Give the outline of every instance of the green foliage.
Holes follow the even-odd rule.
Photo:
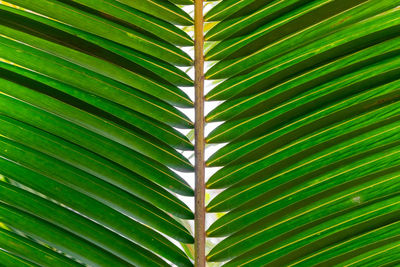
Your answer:
[[[216,144],[225,144],[207,159],[207,166],[220,168],[207,181],[207,212],[216,218],[207,230],[208,266],[394,266],[400,262],[400,0],[224,0],[205,3],[205,8],[212,7],[205,16],[205,60],[212,62],[204,77],[216,86],[206,94],[206,101],[222,101],[206,117],[206,122],[221,122],[207,137],[207,148],[215,150]],[[11,266],[192,266],[195,254],[190,220],[194,218],[193,212],[179,196],[193,197],[194,191],[179,172],[193,172],[193,166],[181,151],[193,151],[193,123],[180,108],[193,108],[194,104],[181,87],[193,87],[193,81],[181,67],[190,67],[194,61],[184,50],[194,44],[187,32],[193,30],[193,20],[183,5],[193,5],[193,0],[10,0],[0,6],[0,265]],[[186,137],[179,128],[190,132]]]
[[[193,219],[193,212],[175,194],[193,196],[193,189],[173,169],[185,172],[194,170],[190,163],[178,150],[193,150],[193,144],[175,128],[192,128],[193,124],[177,107],[193,107],[192,100],[177,86],[193,86],[191,78],[175,65],[190,66],[193,60],[177,46],[193,46],[191,38],[174,24],[188,25],[192,23],[189,16],[173,3],[146,1],[139,5],[134,1],[94,1],[90,0],[64,1],[18,1],[9,1],[16,6],[0,4],[0,55],[1,91],[0,98],[1,142],[0,173],[6,177],[0,184],[1,198],[0,207],[2,262],[10,266],[75,266],[79,263],[95,266],[168,266],[170,261],[180,266],[192,266],[190,259],[172,240],[190,244],[194,240],[189,230],[179,220]],[[189,1],[175,1],[181,5]]]
[[[394,264],[400,261],[399,247],[400,183],[400,63],[400,19],[399,1],[300,1],[263,1],[255,0],[233,1],[227,0],[219,3],[206,16],[206,21],[219,21],[205,35],[206,40],[218,42],[206,53],[206,60],[217,61],[206,73],[206,79],[223,79],[207,94],[206,99],[224,101],[205,117],[208,122],[223,122],[207,136],[207,143],[227,143],[208,159],[207,166],[222,167],[207,181],[207,188],[221,191],[207,206],[208,212],[225,212],[207,230],[208,237],[226,237],[208,253],[208,261],[225,262],[224,266],[292,266],[375,265]]]

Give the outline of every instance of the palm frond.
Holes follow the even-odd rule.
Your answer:
[[[0,5],[1,34],[0,54],[1,92],[0,96],[1,144],[0,172],[6,179],[1,182],[1,221],[4,225],[1,236],[2,259],[10,264],[56,266],[75,266],[79,263],[94,266],[168,266],[171,262],[180,266],[192,266],[190,259],[172,240],[192,244],[193,238],[189,231],[178,219],[193,219],[192,210],[175,195],[193,196],[193,189],[173,169],[189,173],[194,168],[179,150],[193,150],[191,142],[175,128],[193,128],[193,123],[177,107],[193,107],[192,100],[178,87],[194,85],[191,78],[177,66],[190,66],[193,60],[179,47],[193,45],[192,39],[175,24],[190,25],[193,21],[177,4],[188,4],[188,1],[144,1],[138,6],[135,1],[93,1],[89,0],[65,1],[46,0],[33,2],[16,0]]]
[[[227,143],[208,159],[207,166],[222,167],[207,181],[207,188],[223,190],[207,206],[208,212],[225,212],[224,216],[216,220],[207,231],[208,237],[226,237],[207,254],[210,262],[227,262],[223,266],[332,266],[338,264],[359,265],[367,263],[358,254],[377,259],[380,253],[388,256],[379,261],[382,266],[400,258],[394,254],[399,243],[398,235],[400,174],[400,116],[400,38],[399,1],[260,1],[256,0],[228,1],[219,2],[206,16],[207,21],[219,21],[205,35],[206,40],[218,42],[206,53],[206,59],[217,62],[206,72],[206,79],[222,79],[205,97],[210,101],[224,101],[205,117],[208,122],[222,122],[206,139],[208,143]]]

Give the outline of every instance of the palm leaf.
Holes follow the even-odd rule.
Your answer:
[[[205,99],[224,101],[206,116],[208,122],[223,122],[207,136],[207,143],[225,143],[207,160],[207,165],[221,168],[207,181],[207,188],[222,190],[207,205],[208,212],[225,212],[207,230],[208,237],[226,237],[208,253],[208,261],[225,262],[224,266],[319,266],[375,264],[382,265],[398,261],[398,238],[400,167],[399,144],[400,58],[399,41],[400,26],[398,1],[260,1],[256,0],[226,1],[216,4],[205,17],[207,21],[218,22],[205,35],[206,40],[217,41],[206,54],[206,60],[216,61],[206,73],[206,79],[221,79],[220,83],[208,92]]]
[[[193,219],[193,212],[175,194],[191,196],[194,190],[173,169],[185,172],[192,172],[193,166],[178,150],[193,150],[193,144],[174,127],[192,128],[193,124],[177,107],[192,107],[192,100],[177,86],[191,86],[193,82],[188,75],[176,66],[191,66],[192,59],[177,46],[192,46],[193,40],[175,24],[190,25],[193,20],[177,5],[189,2],[149,1],[140,6],[129,1],[26,1],[17,1],[0,5],[1,18],[0,73],[1,92],[0,96],[1,144],[0,173],[7,179],[2,179],[0,208],[2,263],[25,266],[76,266],[83,263],[92,266],[168,266],[170,262],[180,266],[192,266],[188,256],[173,242],[193,243],[193,237],[179,219]]]
[[[206,266],[205,247],[209,266],[394,266],[400,263],[400,0],[225,0],[221,1],[183,0],[39,0],[9,0],[0,3],[0,266],[176,266]],[[204,149],[214,150],[205,165],[218,168],[204,185]],[[211,112],[204,116],[204,100],[219,101]],[[204,121],[219,124],[204,138]],[[191,188],[187,174],[195,170],[196,188]],[[194,108],[196,121],[192,122],[183,108]],[[195,100],[190,99],[184,87],[195,88]],[[205,234],[205,211],[212,220]],[[203,98],[205,78],[212,87]],[[194,197],[196,217],[187,205]],[[190,77],[193,64],[196,83]],[[194,49],[195,59],[186,52]],[[209,67],[203,76],[204,61]],[[190,163],[193,156],[197,166]]]

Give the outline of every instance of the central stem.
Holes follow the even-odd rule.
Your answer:
[[[205,251],[205,243],[206,239],[205,230],[205,149],[204,129],[205,125],[204,112],[204,61],[203,50],[204,46],[203,29],[203,0],[195,0],[195,16],[194,20],[195,32],[195,267],[204,267],[206,262]]]

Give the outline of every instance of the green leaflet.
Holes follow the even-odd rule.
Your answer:
[[[82,264],[93,266],[168,266],[172,263],[178,266],[193,266],[187,254],[174,243],[190,244],[194,241],[185,221],[193,219],[193,213],[175,193],[186,196],[193,196],[193,188],[173,170],[191,172],[194,168],[180,150],[193,150],[193,144],[177,128],[193,128],[193,123],[179,108],[192,108],[193,102],[179,86],[194,86],[184,67],[190,67],[193,60],[180,46],[193,46],[193,41],[179,25],[192,26],[192,18],[178,5],[194,3],[190,0],[159,1],[155,0],[137,2],[109,0],[104,1],[82,0],[64,1],[48,0],[37,2],[16,0],[0,4],[0,82],[2,86],[0,94],[0,177],[0,221],[1,225],[0,252],[1,262],[11,266],[74,266]]]
[[[192,195],[193,191],[183,179],[163,165],[157,162],[143,156],[126,147],[76,125],[44,111],[29,105],[7,95],[0,94],[0,105],[2,108],[2,112],[13,118],[27,123],[65,139],[71,142],[85,147],[85,148],[105,157],[145,177],[177,192],[186,195]],[[55,125],[65,125],[65,127],[52,127]],[[28,114],[31,116],[26,116]]]
[[[289,227],[300,228],[301,225],[305,225],[310,221],[328,222],[325,227],[321,224],[315,227],[328,231],[330,226],[335,226],[340,229],[347,230],[342,225],[348,223],[349,226],[357,222],[362,222],[369,218],[384,216],[388,213],[390,224],[399,214],[399,196],[394,196],[393,199],[389,197],[383,200],[382,203],[378,199],[386,194],[396,193],[396,188],[393,188],[398,181],[398,175],[396,181],[396,177],[387,178],[381,183],[376,183],[367,188],[363,191],[355,191],[352,196],[355,197],[360,193],[360,197],[367,203],[356,209],[348,209],[341,214],[343,218],[339,216],[333,216],[333,214],[339,207],[331,205],[329,209],[325,207],[324,213],[321,212],[312,214],[307,218],[307,213],[310,211],[304,210],[302,214],[299,210],[294,217],[290,214],[275,223],[255,229],[249,234],[240,232],[226,239],[220,243],[212,250],[208,256],[210,260],[231,258],[240,253],[247,252],[261,244],[266,243],[270,246],[275,247],[280,247],[278,242],[271,244],[272,238],[278,238],[280,234],[285,234],[289,236],[297,231],[286,233],[283,229]],[[253,260],[258,260],[269,261],[262,257],[271,253],[265,253],[267,246],[255,252],[251,256],[243,257],[233,261],[232,264],[247,263],[253,262]],[[381,185],[382,190],[389,188],[385,192],[373,193],[373,189],[377,191],[375,187]],[[349,203],[353,202],[352,206],[356,205],[350,196],[347,201],[347,203],[343,203],[342,207],[349,207]],[[302,231],[307,230],[316,224],[307,224],[308,228],[303,228]],[[368,200],[372,200],[369,206]],[[353,213],[347,216],[347,212]],[[352,231],[348,230],[350,236]],[[227,248],[230,249],[227,255]],[[377,198],[376,202],[373,198]],[[276,252],[272,249],[271,252]],[[316,230],[309,230],[313,232]]]
[[[171,4],[172,3],[183,5],[189,5],[193,4],[193,0],[170,0]]]
[[[108,235],[95,237],[93,232],[94,228],[85,231],[83,227],[80,231],[86,234],[80,237],[70,232],[71,228],[78,230],[79,223],[71,222],[66,229],[40,219],[40,217],[30,214],[6,204],[3,202],[0,206],[0,214],[1,218],[7,225],[11,225],[16,229],[26,234],[31,235],[39,240],[44,241],[54,247],[67,252],[72,256],[87,264],[95,266],[100,266],[103,264],[112,264],[116,266],[123,266],[129,263],[109,253],[87,240],[91,235],[93,239],[101,239],[106,240],[110,237]],[[147,263],[162,264],[162,259],[154,257],[154,261],[147,258],[152,254],[147,253],[139,247],[136,247],[139,251],[135,253],[137,257],[133,260],[140,264]],[[15,204],[19,201],[24,201],[23,196],[27,197],[27,195],[17,195],[18,189],[8,188],[1,185],[1,192],[6,193],[13,194]],[[50,209],[53,213],[53,219],[58,217],[59,213],[55,210]],[[97,228],[94,223],[90,225]],[[32,200],[30,197],[25,200]],[[142,257],[140,252],[145,254]],[[64,224],[68,223],[64,219]]]
[[[39,266],[35,264],[27,261],[19,257],[7,252],[3,250],[0,250],[0,259],[2,263],[10,266],[21,267],[36,267]]]
[[[45,75],[52,77],[54,79],[60,80],[89,93],[97,95],[134,110],[141,110],[138,108],[143,107],[143,113],[146,115],[151,115],[150,110],[158,110],[164,114],[161,119],[165,118],[167,123],[175,126],[187,128],[192,127],[192,123],[180,112],[164,102],[148,95],[140,92],[130,87],[125,86],[112,80],[107,80],[95,73],[89,73],[83,70],[74,70],[69,67],[76,67],[68,64],[63,65],[59,64],[55,61],[46,62],[43,57],[37,57],[33,55],[29,57],[31,60],[29,64],[25,62],[27,53],[10,46],[2,45],[1,47],[3,52],[12,52],[9,55],[13,63],[22,63],[24,67],[38,71]],[[51,65],[55,63],[57,67],[57,72]],[[39,64],[44,62],[47,63],[40,68]],[[88,83],[82,84],[79,80],[84,80]],[[96,90],[93,88],[101,88],[101,90]]]
[[[16,181],[37,191],[48,196],[62,204],[77,211],[81,214],[89,217],[103,227],[96,226],[99,232],[102,232],[103,241],[109,240],[106,244],[105,248],[122,258],[127,259],[130,261],[135,260],[134,251],[139,248],[133,243],[139,244],[175,262],[187,263],[183,254],[176,246],[169,242],[166,238],[147,227],[134,221],[113,209],[78,191],[59,182],[55,179],[49,178],[22,166],[10,160],[1,160],[0,165],[1,171]],[[75,216],[75,221],[79,227],[79,222],[87,225],[91,222]],[[126,237],[130,242],[113,233],[113,232]],[[111,228],[112,232],[106,230]],[[118,220],[118,224],[114,223]],[[84,228],[80,230],[84,231]]]
[[[217,142],[225,142],[233,140],[242,140],[256,137],[261,133],[267,130],[271,131],[282,121],[289,122],[322,106],[335,102],[339,99],[351,96],[353,94],[371,87],[379,85],[382,83],[389,82],[397,78],[400,71],[400,57],[397,56],[361,69],[324,84],[311,88],[307,91],[291,98],[284,102],[260,114],[247,118],[225,123],[220,126],[210,133],[207,139],[208,143]]]
[[[329,247],[323,250],[301,259],[291,264],[290,266],[305,266],[320,264],[342,264],[347,259],[356,258],[351,260],[351,262],[355,262],[357,260],[357,256],[363,253],[368,254],[375,249],[383,247],[392,247],[400,240],[399,230],[400,222],[396,222],[384,226],[354,237],[343,242]],[[364,257],[359,259],[366,259],[365,255]]]
[[[297,246],[306,245],[305,241],[314,241],[314,247],[323,246],[341,238],[351,237],[355,234],[368,230],[372,226],[377,228],[383,225],[392,223],[399,217],[399,204],[398,197],[392,197],[366,207],[362,207],[354,211],[351,211],[347,214],[340,216],[329,221],[323,225],[317,226],[309,231],[301,234],[306,235],[310,235],[305,237],[301,236],[300,243],[295,245],[288,240],[288,244],[284,244],[284,249],[276,244],[275,246],[279,248],[279,252],[276,250],[272,250],[268,252],[258,252],[250,258],[243,257],[239,260],[234,260],[226,265],[237,266],[238,263],[244,266],[251,266],[250,264],[260,265],[269,263],[274,264],[285,263],[290,262],[290,256],[283,254]]]
[[[369,92],[362,93],[351,98],[340,101],[320,110],[314,114],[305,116],[289,124],[284,124],[279,128],[267,134],[257,138],[237,143],[233,143],[226,146],[225,157],[237,156],[231,159],[232,161],[246,155],[244,158],[248,163],[239,162],[235,164],[235,162],[226,168],[221,169],[210,178],[207,184],[210,186],[218,181],[221,182],[229,176],[236,176],[236,179],[230,180],[238,182],[249,175],[244,176],[245,171],[254,168],[258,163],[258,169],[263,164],[271,164],[275,161],[270,161],[270,157],[278,153],[285,153],[285,148],[294,151],[291,153],[300,152],[299,148],[302,147],[303,149],[319,144],[324,140],[334,139],[337,135],[345,133],[352,128],[344,128],[348,119],[347,125],[355,125],[353,121],[363,121],[364,123],[357,126],[366,126],[378,123],[382,116],[393,116],[395,110],[398,105],[397,103],[388,106],[388,108],[379,109],[382,105],[389,104],[393,101],[399,100],[398,82],[396,81],[377,88]],[[376,111],[370,115],[366,113],[369,109],[373,110],[377,108],[381,115],[376,117]],[[254,156],[261,153],[265,153],[266,157],[256,157]],[[234,174],[232,168],[238,169],[239,173]],[[335,132],[336,127],[345,131]],[[220,152],[217,152],[218,155],[225,155]],[[360,118],[357,118],[357,114],[360,114]],[[327,117],[318,116],[323,114]],[[370,119],[366,122],[365,117]],[[390,111],[385,114],[385,110]],[[285,155],[287,158],[290,154]],[[223,147],[220,151],[224,151]]]
[[[228,17],[237,16],[240,12],[244,10],[244,12],[249,13],[254,10],[258,10],[256,8],[271,2],[270,0],[266,1],[258,0],[240,0],[236,1],[230,0],[222,1],[212,8],[205,16],[205,20],[207,21],[222,20]]]
[[[236,99],[230,99],[221,104],[209,113],[206,117],[207,121],[229,120],[247,117],[263,111],[297,95],[302,92],[311,88],[359,69],[363,67],[381,60],[395,56],[400,52],[397,44],[400,38],[394,38],[360,50],[358,50],[351,54],[339,58],[300,74],[278,83],[269,89],[247,97],[243,97]],[[240,91],[240,87],[248,89],[254,87],[268,87],[266,83],[269,76],[269,72],[265,72],[265,76],[259,75],[257,79],[251,79],[247,82],[237,83],[235,90]]]
[[[305,3],[309,1],[299,0],[292,0],[288,1],[276,0],[272,1],[265,6],[254,11],[255,12],[231,19],[224,20],[219,23],[210,29],[205,35],[205,39],[211,41],[216,41],[225,39],[229,37],[234,37],[243,35],[256,29],[266,23]],[[229,7],[220,11],[219,14],[221,14],[228,11],[229,8],[233,8],[235,5],[230,5]],[[211,9],[207,14],[207,16],[213,17]],[[236,1],[238,6],[240,1]],[[227,1],[220,3],[227,3]],[[246,1],[241,1],[242,3]]]
[[[55,158],[91,174],[132,194],[151,203],[155,206],[160,208],[181,218],[192,219],[193,215],[190,209],[179,199],[167,191],[156,184],[142,177],[96,155],[73,144],[39,130],[28,125],[4,116],[0,116],[1,125],[0,127],[2,135]]]
[[[109,121],[103,120],[64,103],[51,98],[22,86],[9,82],[5,80],[1,80],[2,88],[2,93],[19,99],[43,111],[59,117],[63,119],[102,136],[156,160],[162,163],[172,167],[184,170],[191,170],[191,166],[187,159],[171,148],[160,143],[150,139],[149,136],[123,128]]]
[[[0,61],[0,71],[2,76],[7,78],[21,81],[25,79],[29,82],[30,87],[37,87],[48,88],[49,95],[53,92],[60,95],[63,93],[75,98],[73,104],[97,114],[98,116],[112,120],[129,128],[133,127],[141,130],[164,142],[173,147],[184,150],[193,150],[193,145],[185,136],[173,128],[161,122],[108,100],[103,98],[98,97],[58,81],[20,67],[6,63]],[[161,116],[161,111],[159,115],[153,107],[152,114],[156,114]],[[143,113],[144,105],[141,110]],[[56,88],[59,92],[55,91]]]
[[[326,47],[339,45],[344,42],[348,42],[359,35],[367,35],[369,30],[373,31],[377,29],[381,30],[387,26],[388,30],[385,34],[386,36],[398,32],[398,9],[395,8],[364,20],[357,24],[349,25],[351,20],[346,20],[346,23],[342,24],[343,30],[343,35],[328,35],[322,30],[330,30],[331,26],[330,24],[334,23],[345,15],[348,16],[350,15],[345,13],[340,16],[334,17],[333,21],[326,25],[318,25],[318,30],[312,31],[313,27],[307,29],[307,31],[296,34],[291,38],[286,38],[256,51],[252,54],[240,58],[219,62],[206,72],[206,77],[216,79],[231,77],[253,67],[256,67],[265,62],[278,56],[283,54],[284,51],[288,52],[294,50],[297,46],[292,44],[298,42],[301,37],[307,36],[308,42],[303,40],[303,45],[310,43],[315,47],[320,46],[323,41]],[[356,9],[352,12],[358,14],[352,20],[359,20],[364,19],[367,14]],[[304,53],[297,51],[297,57],[292,57],[292,60],[298,60],[301,56],[305,57],[309,55]],[[357,31],[361,28],[366,29],[368,26],[368,31],[362,33]],[[345,36],[346,29],[352,32],[351,36]],[[335,38],[335,42],[333,42],[328,38]],[[318,54],[324,54],[322,49]],[[327,36],[326,38],[321,38],[321,36]],[[368,12],[372,11],[368,8]],[[364,39],[363,41],[369,41]],[[314,44],[312,41],[316,41]]]
[[[127,46],[142,52],[153,55],[161,59],[174,64],[187,66],[191,64],[191,60],[189,56],[176,47],[161,40],[152,38],[139,32],[120,25],[100,17],[84,11],[71,5],[68,5],[58,1],[52,0],[46,0],[35,3],[24,0],[12,0],[11,3],[18,5],[38,13],[46,14],[47,16],[85,31],[91,32],[105,38]]]
[[[346,266],[353,263],[357,266],[379,263],[383,265],[398,262],[397,247],[399,237],[398,228],[399,208],[398,204],[399,160],[399,65],[399,37],[398,1],[260,1],[248,0],[219,2],[206,16],[208,21],[217,21],[206,34],[206,40],[216,41],[206,53],[206,60],[211,60],[205,79],[219,80],[206,96],[206,100],[221,101],[206,117],[206,122],[222,122],[205,138],[208,144],[224,144],[207,161],[207,166],[220,168],[206,181],[207,189],[218,189],[207,206],[207,211],[217,213],[217,218],[207,230],[208,237],[222,237],[210,251],[206,259],[211,262],[224,262],[223,266]]]
[[[39,265],[45,265],[58,267],[65,266],[79,266],[79,264],[43,246],[38,245],[26,238],[19,236],[12,232],[0,228],[0,246],[5,250],[10,252],[14,255],[24,258],[27,254],[30,256],[29,260]],[[3,264],[8,261],[2,261]]]
[[[341,169],[340,166],[336,170],[321,174],[315,174],[315,179],[303,176],[293,178],[290,184],[282,185],[279,189],[279,185],[275,185],[274,189],[278,187],[280,192],[270,196],[263,195],[263,197],[253,198],[266,204],[254,206],[255,200],[251,203],[247,202],[233,211],[228,213],[220,219],[209,229],[209,233],[213,233],[217,234],[217,229],[220,234],[230,232],[234,232],[273,214],[292,205],[294,207],[310,205],[310,201],[317,202],[319,199],[328,197],[346,189],[364,182],[363,179],[358,179],[350,180],[354,177],[367,177],[365,180],[372,179],[387,172],[398,170],[398,146],[391,150],[387,148],[382,152],[375,148],[375,154],[365,156],[353,164],[344,165]],[[296,181],[301,181],[301,187],[293,185]],[[395,146],[395,144],[390,145]]]
[[[34,69],[42,72],[46,74],[52,71],[47,69],[50,62],[44,60],[50,60],[65,69],[64,73],[60,72],[57,76],[63,75],[61,79],[66,80],[67,74],[71,73],[71,69],[75,72],[77,76],[89,76],[85,79],[91,79],[96,78],[106,83],[107,79],[111,79],[140,90],[157,98],[163,98],[168,102],[175,104],[186,106],[191,106],[191,101],[178,88],[168,85],[159,84],[147,78],[117,67],[107,62],[98,60],[97,58],[89,56],[74,50],[66,48],[38,38],[32,37],[21,32],[4,27],[1,28],[7,36],[2,41],[3,53],[8,55],[5,59],[28,68],[33,68],[32,65],[35,64]],[[29,63],[25,62],[28,57],[33,59],[35,56],[37,60]],[[15,42],[19,40],[23,40],[26,46]],[[96,76],[91,73],[95,72],[104,76]]]
[[[87,54],[102,58],[115,64],[144,75],[163,80],[163,79],[177,85],[188,86],[194,85],[192,81],[187,74],[176,67],[168,63],[145,54],[92,34],[47,18],[6,6],[0,5],[2,23],[21,30],[26,31],[32,34],[57,43],[62,44],[68,43],[68,46],[80,51],[84,51]]]
[[[119,20],[113,20],[118,23],[120,19],[125,23],[130,24],[141,29],[141,30],[146,31],[164,40],[176,45],[183,46],[192,46],[193,42],[187,33],[175,26],[155,17],[151,16],[125,5],[121,4],[117,1],[112,0],[108,0],[100,2],[93,0],[72,0],[76,3],[92,9],[98,12],[105,13],[107,14],[107,18],[113,17]]]
[[[308,174],[339,159],[343,159],[357,152],[363,152],[365,149],[362,142],[367,142],[374,143],[374,137],[381,138],[379,131],[379,127],[388,127],[388,135],[395,139],[397,130],[396,126],[390,125],[398,120],[398,116],[395,115],[399,105],[395,105],[385,108],[379,109],[365,116],[361,116],[345,123],[341,123],[328,128],[320,133],[311,135],[297,143],[288,146],[271,154],[242,166],[229,173],[229,167],[218,175],[225,174],[219,181],[220,183],[228,181],[234,184],[239,182],[239,178],[235,181],[230,178],[240,177],[252,186],[247,187],[245,182],[226,190],[213,200],[216,203],[225,201],[225,198],[232,200],[235,198],[243,203],[244,199],[241,199],[241,195],[248,193],[248,191],[260,189],[259,193],[264,193],[270,181],[274,181],[273,183],[283,184],[289,180],[280,177],[283,176],[289,178]],[[374,123],[368,123],[370,119],[376,117],[380,118]],[[369,136],[369,131],[374,131],[378,134]],[[270,174],[268,179],[262,179],[266,174]],[[249,197],[256,197],[256,194],[248,194]],[[385,142],[385,136],[381,142]],[[210,202],[209,207],[214,206]],[[243,190],[243,185],[247,190]],[[303,142],[308,140],[312,142]]]
[[[193,25],[193,19],[187,14],[176,6],[171,4],[169,0],[166,1],[162,0],[145,0],[141,1],[117,0],[117,1],[138,9],[144,12],[152,15],[156,17],[160,17],[167,21],[180,25]],[[189,4],[190,0],[178,0],[180,3],[177,4]]]
[[[257,70],[253,68],[249,74],[246,74],[240,78],[247,82],[248,79],[257,77],[271,71],[276,76],[268,82],[273,82],[279,79],[287,78],[296,73],[307,68],[320,64],[326,61],[353,51],[358,50],[388,39],[395,36],[399,32],[398,9],[395,8],[374,16],[357,23],[348,25],[343,25],[333,34],[324,33],[325,38],[320,38],[307,42],[302,42],[303,46],[297,46],[292,43],[298,43],[301,35],[296,35],[291,39],[284,39],[280,42],[275,43],[271,46],[258,51],[255,57],[252,56],[243,57],[238,60],[233,60],[235,64],[242,73],[244,69],[239,66],[257,67]],[[232,85],[236,82],[228,80],[222,83],[207,94],[207,99],[214,100],[218,100],[217,94],[222,97],[230,92],[229,97],[233,97],[232,92],[236,95],[254,93],[261,90],[260,87],[254,88],[246,92],[238,91],[233,91]],[[225,71],[234,66],[222,61],[228,68],[223,67]],[[230,77],[239,73],[229,70]],[[358,16],[366,15],[364,12],[357,11]],[[332,26],[327,25],[321,28],[326,27],[329,33]],[[257,62],[256,57],[261,60],[267,59],[271,62],[261,61]],[[290,69],[282,73],[275,73],[283,69]],[[266,51],[274,56],[262,55]],[[266,63],[265,65],[260,67],[261,63]],[[217,64],[212,68],[219,68]],[[311,33],[317,35],[318,31]],[[366,11],[371,11],[367,7]],[[251,64],[246,63],[250,60]]]
[[[17,162],[45,175],[48,175],[88,196],[90,196],[102,203],[109,206],[122,213],[148,225],[180,241],[189,243],[193,241],[187,230],[181,224],[164,212],[150,204],[112,185],[89,174],[57,160],[27,147],[21,145],[14,141],[2,137],[0,141],[3,147],[7,150],[2,153],[3,156]],[[46,168],[46,166],[52,166],[52,168]]]
[[[225,0],[221,1],[165,0],[40,0],[11,0],[0,5],[0,265],[17,266],[203,266],[394,266],[400,263],[400,112],[399,0]],[[205,79],[212,80],[204,84],[216,85],[205,96],[206,101],[220,101],[205,118],[205,122],[218,122],[205,139],[206,147],[218,148],[206,161],[207,167],[218,167],[204,185],[199,184],[193,189],[180,173],[196,171],[196,179],[205,171],[191,164],[192,157],[185,156],[194,146],[192,142],[202,145],[202,131],[189,130],[203,125],[199,118],[203,110],[198,94]],[[197,201],[204,186],[211,191],[206,192],[207,211],[213,219],[201,233],[203,205]],[[207,263],[202,262],[200,236],[204,231],[207,237]],[[201,17],[193,18],[202,6],[206,11],[203,35],[198,32]],[[192,197],[196,192],[194,213],[179,195]],[[195,106],[196,124],[181,109]],[[206,59],[206,72],[203,76],[196,75]],[[196,93],[191,90],[193,71],[196,78]],[[201,150],[195,153],[203,159]]]
[[[398,265],[399,261],[397,256],[399,252],[400,242],[393,242],[393,243],[381,247],[369,252],[360,255],[354,258],[343,263],[342,266],[364,266],[367,264],[378,264],[382,266],[393,266]]]

